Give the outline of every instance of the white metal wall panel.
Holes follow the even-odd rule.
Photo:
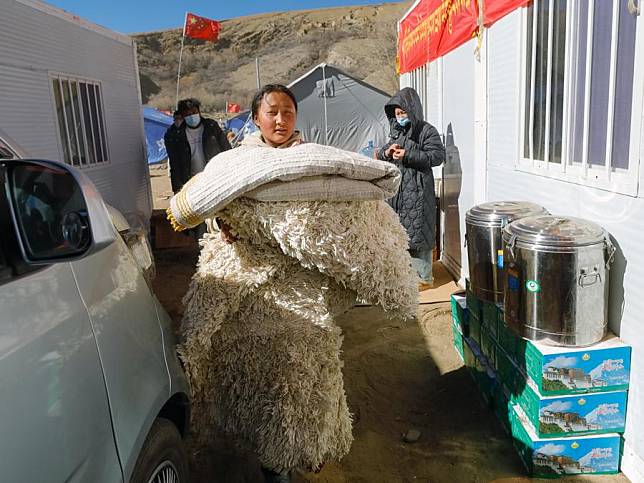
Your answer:
[[[428,122],[434,126],[441,132],[442,130],[442,125],[440,117],[440,97],[439,60],[437,60],[427,65],[426,75],[427,95],[427,104],[425,107],[425,117]]]
[[[48,13],[52,8],[42,4],[33,6],[13,0],[0,3],[0,113],[0,125],[30,156],[57,159],[63,158],[50,89],[49,73],[63,73],[71,76],[99,81],[102,89],[105,123],[110,163],[82,169],[96,184],[107,202],[120,209],[131,220],[142,218],[147,221],[151,213],[149,178],[141,122],[140,104],[133,45],[117,35],[107,35],[59,15]]]
[[[400,89],[402,89],[406,87],[411,87],[411,73],[404,73],[400,75],[399,80],[399,85]]]
[[[519,53],[516,47],[519,42],[519,13],[514,13],[489,29],[488,114],[488,200],[523,199],[541,204],[553,213],[585,218],[601,224],[611,233],[620,249],[611,273],[609,317],[610,328],[633,346],[631,386],[629,394],[624,470],[633,481],[639,481],[644,471],[639,467],[644,461],[644,434],[641,430],[644,425],[644,333],[641,329],[644,310],[644,248],[644,199],[607,192],[545,177],[516,171],[514,167],[518,155],[519,87],[517,82],[519,67]]]
[[[463,247],[465,231],[465,212],[474,205],[475,178],[473,174],[475,153],[474,107],[475,97],[474,66],[474,42],[470,41],[447,55],[442,59],[442,85],[443,129],[447,158],[443,171],[443,176],[441,202],[444,210],[443,247],[442,257],[447,267],[460,278],[467,274],[467,255]]]
[[[3,65],[5,60],[0,55],[0,122],[0,128],[18,143],[32,157],[60,159],[58,144],[58,133],[52,106],[47,72],[40,70],[31,70]],[[0,39],[4,36],[0,33]]]
[[[514,166],[517,160],[519,136],[518,126],[519,92],[519,52],[517,47],[520,43],[520,10],[516,10],[498,22],[490,29],[486,30],[487,41],[488,115],[488,157],[488,165],[501,165]]]
[[[442,107],[441,81],[440,77],[441,73],[440,64],[441,60],[439,59],[426,65],[426,74],[425,78],[427,103],[424,107],[425,111],[425,119],[437,129],[439,133],[443,133],[441,105]],[[438,186],[442,177],[442,167],[433,167],[433,173]],[[436,186],[437,190],[440,187]]]

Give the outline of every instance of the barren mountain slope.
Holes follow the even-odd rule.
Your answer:
[[[247,108],[256,86],[255,57],[259,58],[261,83],[289,83],[322,62],[333,64],[353,75],[387,92],[393,92],[398,86],[395,70],[396,40],[396,23],[412,3],[407,1],[380,5],[302,11],[242,17],[223,21],[219,40],[215,43],[186,39],[184,45],[180,91],[180,97],[194,96],[201,100],[206,112],[223,111],[226,102],[236,102]],[[137,42],[143,101],[157,108],[170,109],[174,106],[177,70],[181,37],[181,29],[133,35]]]

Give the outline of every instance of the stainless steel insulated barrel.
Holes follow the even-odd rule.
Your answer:
[[[504,228],[503,235],[506,284],[504,304],[505,323],[523,337],[553,345],[584,346],[596,343],[606,335],[609,279],[609,268],[614,252],[608,233],[597,224],[578,218],[552,216],[534,216],[517,220]]]
[[[514,201],[496,201],[481,204],[473,207],[466,214],[466,234],[469,268],[470,284],[474,293],[478,298],[490,302],[502,302],[504,281],[503,272],[502,230],[505,225],[514,220],[527,216],[549,213],[541,206],[530,202]]]

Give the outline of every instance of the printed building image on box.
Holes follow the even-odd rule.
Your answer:
[[[620,442],[619,438],[611,437],[594,441],[592,445],[583,445],[576,441],[562,440],[555,443],[550,442],[546,443],[542,442],[535,444],[533,455],[533,464],[535,473],[547,474],[549,470],[556,474],[601,473],[613,472],[617,471],[616,460],[619,454]]]
[[[518,406],[512,406],[511,411],[511,428],[517,450],[527,468],[533,476],[551,476],[569,474],[610,474],[619,472],[619,466],[621,447],[621,437],[617,434],[596,435],[571,438],[543,439],[538,437],[522,409]]]
[[[627,391],[617,391],[602,393],[591,393],[582,395],[552,396],[546,397],[540,394],[532,380],[527,380],[519,394],[513,395],[513,401],[521,406],[540,437],[546,438],[572,434],[595,434],[613,432],[622,433],[625,427]]]
[[[541,404],[548,403],[541,407],[539,418],[539,425],[540,433],[547,434],[578,433],[603,432],[623,432],[626,414],[626,392],[614,392],[612,393],[598,393],[581,397],[570,397],[543,401]]]
[[[612,349],[590,350],[583,352],[570,352],[562,354],[551,354],[542,356],[541,371],[541,383],[542,391],[550,393],[576,391],[604,391],[608,389],[624,389],[628,387],[630,372],[630,347],[617,347]]]

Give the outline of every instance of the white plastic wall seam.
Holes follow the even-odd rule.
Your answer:
[[[475,145],[474,152],[474,204],[479,204],[487,201],[487,123],[488,119],[487,115],[488,71],[488,53],[487,41],[488,37],[485,29],[483,29],[479,52],[479,59],[474,61],[474,73],[475,77],[474,86],[474,121],[475,125],[474,136],[474,141]]]

